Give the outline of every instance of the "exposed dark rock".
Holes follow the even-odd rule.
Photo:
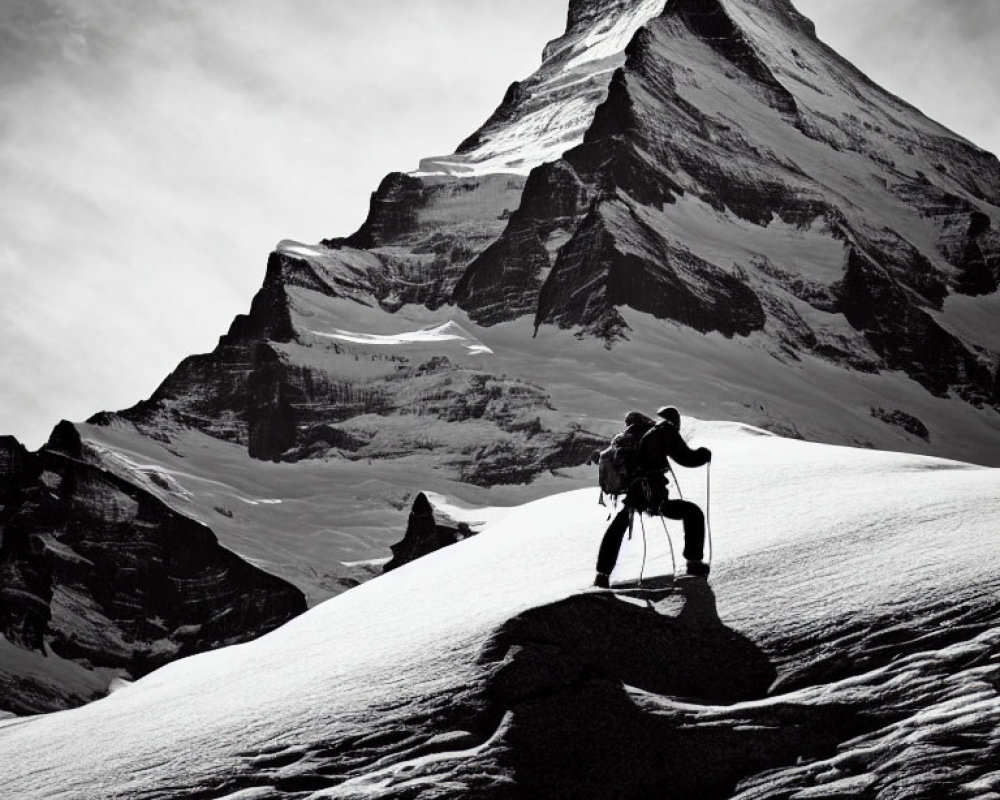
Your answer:
[[[548,469],[583,464],[574,443],[581,433],[565,425],[555,430],[548,425],[531,434],[526,423],[538,420],[538,413],[551,410],[548,394],[529,382],[497,376],[438,357],[412,362],[404,355],[355,345],[331,343],[325,351],[325,366],[295,363],[268,339],[225,337],[213,353],[187,358],[149,400],[121,413],[123,417],[156,437],[171,427],[193,427],[207,434],[246,446],[251,458],[274,461],[291,461],[331,455],[355,459],[396,458],[418,451],[446,448],[432,437],[418,441],[407,434],[405,416],[426,414],[454,424],[479,419],[495,426],[497,446],[515,451],[510,471],[472,452],[448,453],[458,475],[475,482],[526,482]],[[399,420],[381,438],[346,425],[351,419],[367,415]],[[254,311],[243,331],[260,330],[253,321]],[[358,363],[368,364],[360,373]]]
[[[12,479],[21,474],[24,469],[28,454],[27,450],[14,436],[2,435],[0,439],[0,482],[6,479]]]
[[[54,428],[45,446],[45,450],[60,453],[71,458],[77,459],[82,457],[83,446],[79,432],[73,424],[66,420],[61,420]]]
[[[287,294],[285,290],[287,285],[298,285],[323,291],[325,284],[316,277],[307,263],[274,252],[269,256],[263,285],[253,299],[249,315],[238,315],[233,322],[228,333],[219,343],[234,344],[267,338],[277,341],[291,341],[294,337],[294,330],[291,322]]]
[[[572,230],[586,209],[589,193],[571,167],[562,161],[534,169],[526,182],[520,208],[511,215],[508,225],[502,236],[471,263],[455,287],[452,300],[480,324],[489,325],[535,313],[543,277],[551,266],[550,255],[545,245],[546,239],[556,229]]]
[[[988,367],[980,362],[960,341],[938,325],[929,314],[916,307],[907,291],[891,278],[887,272],[855,248],[851,248],[841,290],[839,308],[854,328],[864,333],[870,344],[885,361],[887,368],[904,371],[936,396],[946,396],[952,386],[965,398],[975,402],[989,402],[991,395],[991,378]]]
[[[485,486],[527,483],[540,473],[569,466],[578,466],[588,463],[594,451],[606,445],[606,437],[601,437],[576,428],[571,428],[567,435],[556,442],[541,427],[540,421],[536,420],[537,424],[522,432],[525,436],[512,439],[499,440],[476,450],[472,457],[463,463],[461,474],[463,480],[473,484]]]
[[[249,403],[245,413],[248,425],[248,452],[251,458],[276,461],[280,459],[282,453],[296,444],[298,429],[292,403],[303,401],[302,395],[295,386],[285,380],[286,369],[279,356],[263,341],[255,347],[254,369],[247,383]]]
[[[590,143],[612,137],[625,135],[637,130],[640,125],[640,113],[629,91],[625,70],[620,68],[614,72],[608,88],[608,98],[597,107],[593,121],[584,135],[584,144]],[[668,91],[673,91],[673,83],[668,71],[665,75],[668,82]],[[644,36],[638,36],[632,42],[643,42],[648,40],[648,34]],[[637,44],[632,50],[638,54],[641,49]]]
[[[521,206],[511,217],[508,229],[521,224],[534,225],[542,238],[555,228],[571,229],[589,207],[590,193],[570,164],[561,161],[540,165],[528,177],[521,200]]]
[[[467,525],[461,524],[454,526],[443,525],[436,522],[432,505],[424,493],[420,492],[416,497],[409,515],[407,527],[403,539],[390,547],[393,556],[383,569],[386,572],[469,537],[473,534]]]
[[[927,441],[930,437],[929,431],[919,418],[898,409],[887,410],[882,407],[871,407],[872,416],[894,426],[899,427],[909,433]]]
[[[1000,278],[1000,255],[984,249],[982,239],[991,227],[991,218],[987,215],[977,211],[972,212],[964,250],[959,265],[962,271],[955,288],[964,294],[977,295],[991,294],[997,291]]]
[[[548,254],[536,230],[530,225],[512,225],[501,238],[482,254],[464,274],[455,289],[454,300],[461,307],[469,311],[471,317],[480,324],[489,325],[513,319],[532,313],[535,309],[542,276],[550,264]]]
[[[486,125],[495,124],[515,117],[520,104],[528,98],[528,93],[521,82],[515,80],[509,86],[500,104],[488,121]],[[461,154],[473,150],[482,143],[481,132],[477,131],[461,142],[454,152]]]
[[[934,308],[940,310],[949,292],[946,277],[931,262],[929,258],[898,234],[888,229],[865,236],[854,236],[858,240],[863,241],[866,252],[878,252],[883,266],[899,284],[916,292],[921,298],[914,298],[913,303],[922,304],[921,299]]]
[[[619,136],[590,143],[585,143],[566,154],[566,158],[592,186],[596,197],[601,200],[614,198],[620,190],[640,204],[657,207],[673,202],[685,191],[667,174],[658,168],[649,156],[629,146]]]
[[[755,82],[760,88],[770,105],[785,114],[794,115],[799,111],[793,95],[777,80],[774,74],[729,15],[720,0],[668,0],[663,17],[678,16],[693,34],[713,48]]]
[[[135,679],[178,657],[256,638],[305,610],[305,599],[297,588],[252,566],[219,545],[213,533],[205,526],[173,511],[153,495],[91,463],[72,424],[60,422],[46,447],[26,458],[22,472],[1,479],[0,542],[0,631],[12,644],[50,658],[74,661],[81,673],[102,668]],[[82,695],[79,681],[65,686],[55,665],[51,677],[29,679],[0,667],[0,708],[19,713],[33,713],[78,705],[101,693],[107,685]]]
[[[718,331],[727,336],[746,335],[762,327],[765,319],[763,308],[752,290],[736,278],[675,245],[668,242],[620,201],[605,203],[592,211],[571,242],[564,247],[541,292],[536,324],[553,323],[566,327],[577,325],[589,330],[619,333],[613,320],[618,306],[627,306],[660,318],[671,319],[703,332]]]
[[[114,412],[102,411],[94,414],[86,420],[88,424],[94,425],[100,427],[111,427],[120,416]]]
[[[298,451],[288,451],[283,454],[283,460],[295,461],[315,455],[322,455],[334,450],[344,454],[358,452],[370,443],[370,437],[361,436],[335,427],[329,424],[322,423],[308,428],[305,432],[300,435],[301,444]]]
[[[565,34],[573,34],[581,32],[598,20],[612,18],[620,11],[627,8],[632,4],[632,0],[569,0],[568,7]],[[542,58],[549,58],[547,54]]]
[[[425,205],[427,196],[424,184],[421,180],[396,171],[386,176],[376,191],[372,194],[368,218],[359,230],[344,241],[349,246],[364,249],[375,247],[392,241],[395,237],[414,228],[417,220],[417,209]]]
[[[751,260],[750,265],[755,272],[766,276],[776,284],[800,300],[819,310],[833,313],[836,309],[837,298],[832,288],[824,284],[804,278],[800,275],[790,273],[776,266],[767,257],[758,257]]]

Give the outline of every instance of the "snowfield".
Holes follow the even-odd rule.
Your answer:
[[[671,559],[660,521],[645,519],[648,589],[609,593],[588,589],[608,509],[598,505],[596,488],[564,492],[500,511],[454,502],[453,512],[486,523],[482,533],[330,599],[260,640],[177,661],[93,704],[74,710],[0,722],[0,781],[8,798],[174,798],[491,797],[654,797],[669,780],[680,797],[906,797],[906,786],[954,797],[992,797],[999,791],[1000,688],[1000,470],[932,458],[800,442],[737,424],[686,420],[689,443],[713,449],[711,512],[714,558],[711,581],[665,579]],[[624,587],[635,581],[644,558],[642,530],[638,524],[611,580]],[[677,470],[686,497],[705,506],[707,470]],[[668,523],[677,551],[682,543],[678,523]]]

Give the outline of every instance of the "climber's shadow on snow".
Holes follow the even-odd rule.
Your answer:
[[[512,785],[532,787],[525,796],[573,800],[670,797],[683,800],[731,797],[740,778],[805,758],[813,759],[863,729],[856,714],[840,713],[819,717],[815,709],[736,703],[764,696],[775,678],[775,668],[752,640],[723,624],[717,613],[715,595],[706,580],[682,578],[671,587],[588,591],[521,614],[498,629],[481,655],[488,666],[486,718],[496,727],[490,755],[511,777]]]
[[[532,609],[508,621],[492,637],[482,653],[482,661],[498,663],[491,681],[494,698],[508,709],[527,698],[592,681],[608,680],[646,691],[705,704],[725,704],[764,696],[777,674],[766,655],[746,636],[724,625],[717,614],[715,594],[706,580],[690,579],[672,584],[630,588],[620,593],[587,591],[547,606]]]

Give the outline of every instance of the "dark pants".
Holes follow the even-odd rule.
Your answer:
[[[692,502],[681,500],[663,500],[656,509],[650,509],[650,513],[658,513],[669,519],[683,521],[685,542],[683,558],[693,561],[700,561],[703,557],[705,525],[704,516],[700,508]],[[608,526],[600,547],[597,565],[597,571],[604,574],[610,574],[615,565],[633,508],[627,502]]]

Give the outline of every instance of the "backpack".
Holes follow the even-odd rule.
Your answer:
[[[614,437],[608,447],[599,453],[598,461],[599,481],[601,496],[599,501],[602,505],[605,493],[613,498],[626,492],[636,478],[636,464],[639,445],[643,435],[655,426],[655,421],[640,412],[631,412],[627,415],[625,428]]]

